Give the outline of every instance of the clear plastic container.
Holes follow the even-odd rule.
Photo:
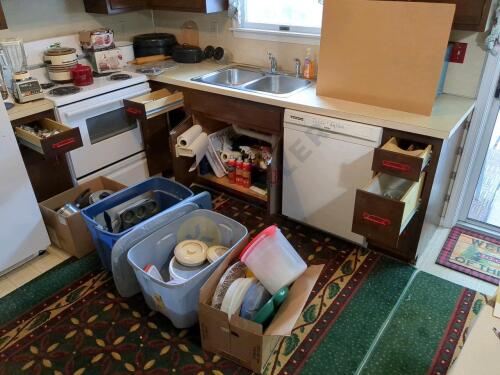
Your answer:
[[[270,293],[274,295],[279,290],[283,287],[291,284],[306,270],[307,266],[304,261],[284,236],[276,225],[267,228],[254,238],[241,254],[240,258]]]

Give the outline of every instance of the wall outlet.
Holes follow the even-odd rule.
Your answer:
[[[449,62],[462,64],[464,63],[467,47],[467,43],[453,42],[451,42],[453,46],[452,49],[451,56],[450,54]]]

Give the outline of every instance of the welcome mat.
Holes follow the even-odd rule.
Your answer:
[[[441,251],[436,262],[438,264],[491,283],[497,285],[500,283],[500,239],[456,226],[451,231],[448,238]]]

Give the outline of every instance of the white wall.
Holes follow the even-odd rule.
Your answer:
[[[229,29],[233,25],[226,13],[221,13],[206,15],[191,13],[160,11],[154,11],[156,30],[180,35],[180,28],[185,21],[194,20],[197,24],[200,31],[200,44],[202,48],[209,44],[216,46],[221,46],[230,51],[233,55],[235,62],[263,66],[268,66],[267,52],[271,52],[277,56],[280,69],[294,71],[294,58],[298,57],[303,60],[306,48],[310,47],[314,53],[318,54],[319,46],[277,42],[236,38]],[[450,63],[444,92],[469,97],[476,97],[486,56],[483,46],[485,34],[459,31],[453,31],[449,40],[469,43],[464,64]],[[214,24],[218,25],[219,32],[214,32]]]
[[[104,27],[109,27],[113,29],[118,39],[125,40],[130,39],[134,35],[152,31],[153,27],[150,11],[133,12],[110,16],[85,13],[83,0],[1,0],[9,29],[0,31],[0,38],[16,36],[28,41],[70,34],[83,30]]]

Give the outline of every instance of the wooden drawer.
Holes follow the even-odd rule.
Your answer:
[[[34,150],[48,158],[53,158],[78,148],[83,145],[79,128],[71,128],[67,126],[50,119],[42,119],[33,124],[45,129],[52,130],[58,130],[59,133],[46,138],[42,138],[31,132],[20,127],[15,127],[15,133],[20,143]]]
[[[408,146],[414,146],[409,142],[401,141],[394,137],[393,137],[381,147],[375,150],[372,167],[373,171],[382,173],[418,182],[422,171],[430,161],[432,146],[428,145],[412,147],[408,151]]]
[[[357,190],[356,195],[352,231],[364,236],[369,240],[372,240],[378,243],[392,247],[396,247],[398,243],[400,235],[415,214],[419,206],[421,193],[425,177],[425,173],[421,173],[418,181],[414,182],[385,174],[377,174],[365,188]]]
[[[165,88],[151,93],[130,99],[123,100],[126,113],[129,117],[142,120],[147,120],[166,113],[184,106],[184,101],[182,92],[171,92]]]

